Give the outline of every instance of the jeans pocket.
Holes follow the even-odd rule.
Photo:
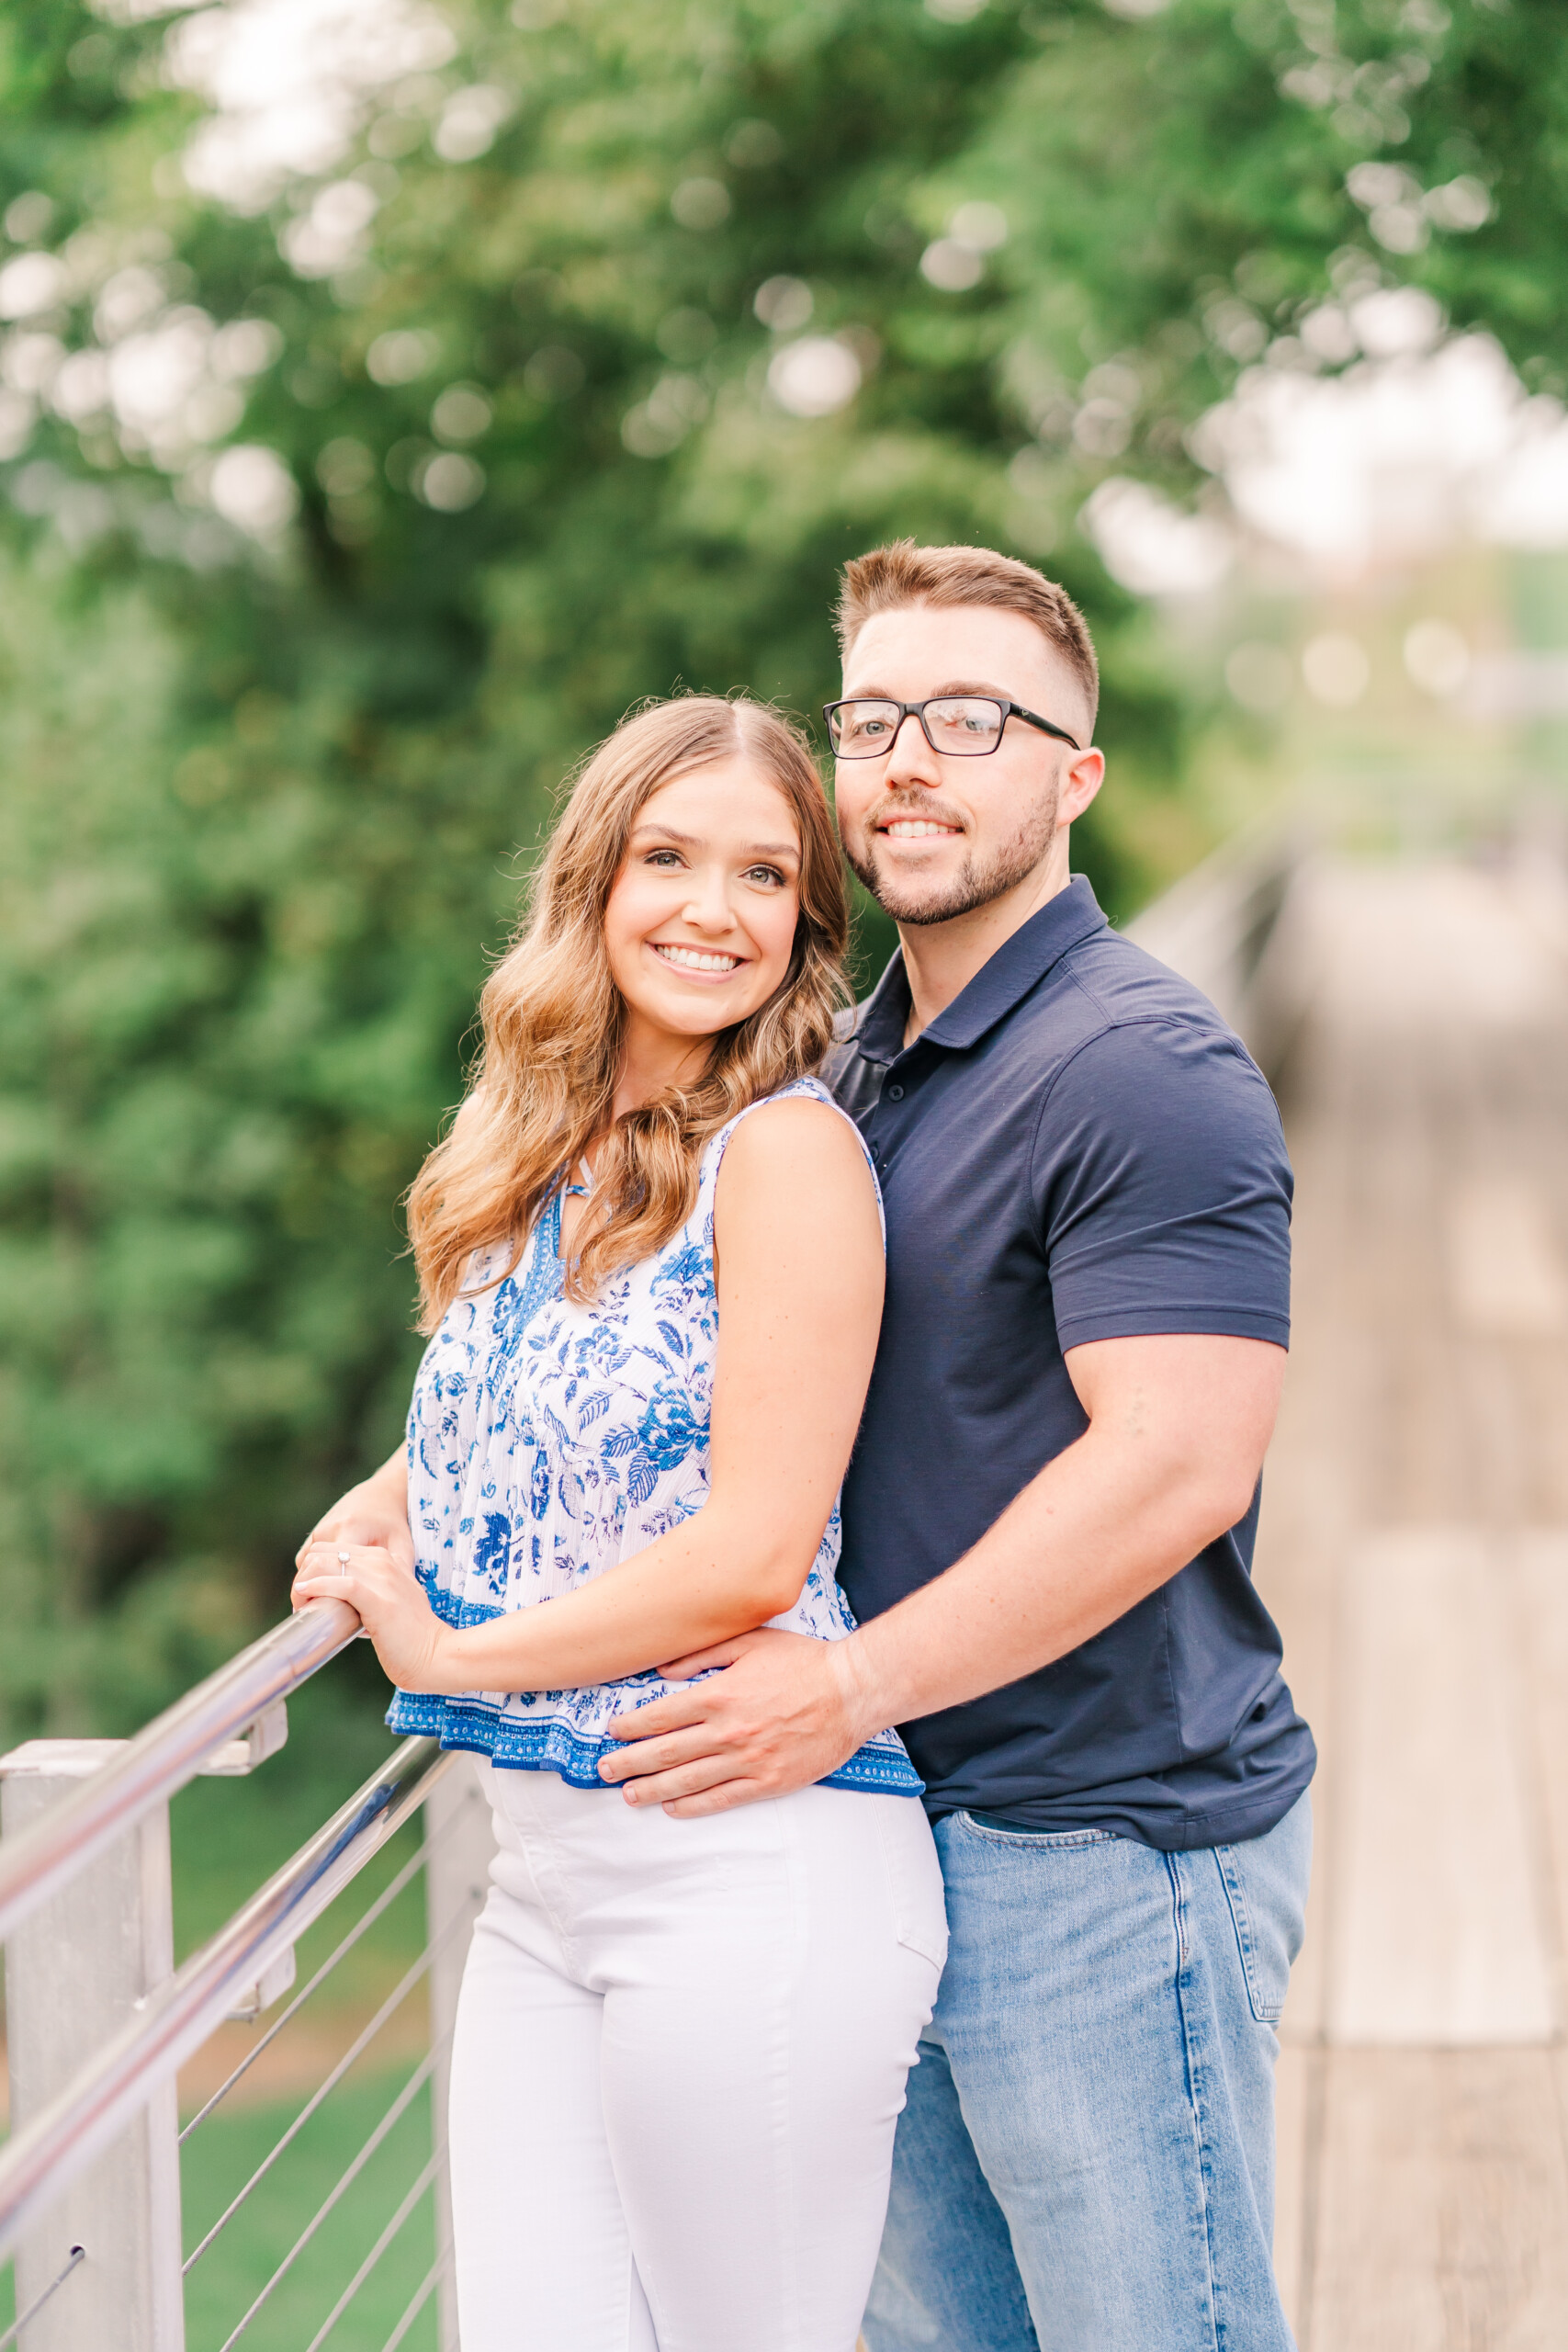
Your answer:
[[[1065,1850],[1118,1842],[1118,1832],[1091,1826],[1056,1832],[1020,1829],[968,1811],[960,1811],[953,1817],[967,1835],[995,1846],[1025,1850]]]
[[[877,1827],[887,1875],[896,1939],[931,1962],[940,1973],[945,1962],[948,1942],[944,1889],[940,1861],[923,1809],[917,1800],[894,1796],[859,1799],[877,1805]]]
[[[1304,1795],[1277,1826],[1258,1839],[1213,1849],[1229,1904],[1250,2007],[1257,2022],[1273,2027],[1282,2014],[1292,1966],[1302,1943],[1311,1852],[1310,1803]]]

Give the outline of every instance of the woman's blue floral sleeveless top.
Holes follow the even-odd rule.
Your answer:
[[[711,1138],[702,1157],[697,1199],[690,1219],[658,1254],[609,1278],[593,1302],[581,1306],[563,1296],[559,1194],[539,1218],[520,1261],[496,1287],[459,1295],[431,1340],[415,1380],[408,1427],[409,1511],[419,1577],[434,1611],[448,1624],[468,1626],[571,1590],[646,1547],[702,1508],[708,1490],[709,1419],[717,1337],[713,1203],[721,1159],[739,1118]],[[575,1787],[606,1787],[596,1772],[611,1715],[664,1696],[671,1686],[652,1670],[602,1687],[533,1692],[398,1693],[387,1720],[397,1732],[438,1735],[444,1747],[474,1750],[502,1767],[555,1770]],[[837,1503],[798,1600],[773,1624],[827,1641],[843,1637],[854,1624],[836,1578],[841,1534]],[[922,1786],[896,1733],[878,1734],[828,1779],[828,1785],[918,1795]],[[801,1093],[832,1102],[816,1080],[799,1080],[766,1100]],[[470,1279],[482,1283],[495,1261],[477,1260]]]

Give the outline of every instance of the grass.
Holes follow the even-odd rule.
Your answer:
[[[407,2070],[352,2075],[324,2104],[186,2279],[187,2352],[218,2352],[407,2081]],[[245,2352],[305,2352],[430,2154],[429,2093],[422,2089],[245,2333]],[[219,2109],[186,2144],[182,2170],[187,2253],[264,2159],[304,2103],[302,2097],[274,2106]],[[430,2267],[434,2251],[433,2199],[428,2189],[328,2339],[324,2352],[380,2352]],[[435,2315],[433,2297],[403,2342],[401,2352],[434,2352]]]

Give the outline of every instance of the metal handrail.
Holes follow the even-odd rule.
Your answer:
[[[1241,1036],[1268,1076],[1282,1058],[1300,1014],[1300,974],[1277,969],[1280,929],[1292,885],[1317,838],[1316,830],[1298,816],[1263,820],[1226,842],[1122,926],[1126,936],[1198,987]]]
[[[236,1996],[297,1939],[420,1805],[452,1761],[430,1737],[406,1740],[328,1822],[213,1938],[138,2007],[140,2012],[0,2154],[0,2259],[12,2251],[26,2227],[111,2140],[139,2106],[194,2052],[233,2006]],[[43,1828],[74,1807],[74,1798],[44,1818]],[[318,1644],[336,1629],[317,1628]],[[353,1617],[335,1601],[326,1606]]]
[[[358,1615],[343,1600],[315,1601],[269,1631],[154,1720],[118,1754],[23,1834],[0,1843],[0,1941],[10,1935],[25,1917],[64,1886],[118,1836],[195,1777],[213,1752],[303,1683],[359,1633]]]

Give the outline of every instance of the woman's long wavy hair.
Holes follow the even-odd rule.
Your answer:
[[[778,713],[751,701],[694,695],[649,707],[626,719],[584,764],[534,879],[520,932],[480,994],[482,1048],[451,1130],[429,1155],[408,1195],[409,1228],[421,1285],[421,1330],[433,1331],[460,1288],[474,1251],[505,1244],[513,1266],[533,1224],[566,1171],[592,1146],[596,1195],[606,1204],[566,1272],[568,1295],[585,1300],[610,1272],[652,1254],[677,1231],[694,1207],[703,1145],[745,1106],[816,1068],[831,1040],[834,1013],[848,996],[842,971],[849,917],[841,858],[823,787],[804,739]],[[637,813],[662,785],[739,754],[750,760],[787,798],[800,838],[799,913],[789,970],[774,995],[744,1022],[717,1035],[702,1075],[612,1122],[626,1006],[610,975],[604,914]]]

